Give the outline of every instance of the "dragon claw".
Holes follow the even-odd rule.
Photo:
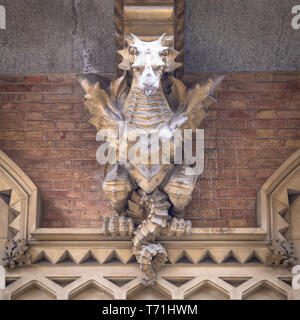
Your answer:
[[[165,231],[166,235],[169,236],[174,236],[174,235],[178,237],[183,236],[187,236],[191,234],[192,225],[191,220],[177,219],[179,218],[173,217],[168,223],[166,228]]]
[[[134,230],[134,225],[132,219],[124,216],[118,217],[120,216],[114,216],[110,218],[108,217],[104,218],[103,228],[105,235],[115,237],[119,235],[119,236],[124,237],[128,235],[130,236],[133,234]]]

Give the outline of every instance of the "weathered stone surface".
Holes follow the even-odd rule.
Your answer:
[[[24,74],[59,73],[74,73],[81,72],[89,66],[91,72],[96,71],[103,73],[115,72],[115,59],[113,8],[113,0],[53,0],[49,1],[31,0],[2,0],[1,5],[5,6],[7,15],[7,30],[0,30],[0,74]]]
[[[83,69],[103,73],[116,72],[116,63],[114,37],[113,0],[54,0],[50,1],[30,0],[25,1],[17,0],[2,0],[0,4],[5,6],[7,14],[7,30],[0,30],[0,74],[82,73]],[[300,69],[300,61],[298,57],[298,47],[300,36],[300,30],[293,30],[291,26],[292,14],[292,6],[299,4],[299,0],[186,0],[185,49],[185,67],[188,72],[259,71],[295,71]]]
[[[185,47],[185,67],[190,72],[250,71],[282,71],[286,70],[295,71],[300,69],[299,49],[300,31],[292,29],[291,24],[293,6],[300,3],[296,0],[186,0]]]

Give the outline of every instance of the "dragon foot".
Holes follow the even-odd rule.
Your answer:
[[[115,237],[119,235],[122,237],[129,235],[129,236],[133,235],[134,227],[134,225],[132,219],[124,216],[118,217],[120,216],[114,216],[110,218],[106,217],[104,220],[103,227],[104,234],[107,236],[111,236]]]
[[[167,223],[167,226],[164,230],[164,234],[165,234],[170,237],[175,235],[175,236],[179,237],[180,236],[187,236],[191,234],[192,228],[192,224],[190,220],[179,219],[175,217],[174,217]]]

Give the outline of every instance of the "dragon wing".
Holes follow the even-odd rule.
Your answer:
[[[215,88],[222,82],[225,76],[217,76],[213,77],[203,78],[192,83],[188,89],[180,80],[170,77],[169,78],[169,86],[166,95],[175,113],[171,121],[170,125],[172,129],[180,128],[181,129],[195,129],[200,127],[202,120],[207,116],[207,108],[216,101],[212,96]],[[178,102],[174,104],[177,100]]]
[[[92,116],[89,121],[91,124],[95,126],[97,130],[107,129],[112,131],[106,131],[106,137],[105,139],[117,152],[118,148],[118,138],[115,134],[120,127],[120,121],[123,121],[123,117],[119,107],[122,103],[128,91],[126,72],[122,77],[112,80],[96,74],[89,74],[77,75],[78,80],[85,92],[85,100],[84,104],[88,109]],[[111,166],[110,162],[108,161],[105,166],[103,174],[106,175]]]
[[[122,114],[118,106],[120,105],[120,100],[124,98],[124,93],[126,93],[127,88],[126,75],[114,80],[112,80],[96,74],[84,74],[76,76],[78,80],[85,92],[85,100],[84,104],[88,109],[92,116],[89,122],[96,127],[97,130],[110,128],[112,129],[116,129],[118,122],[123,120]]]

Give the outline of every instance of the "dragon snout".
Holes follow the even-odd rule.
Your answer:
[[[143,85],[147,86],[151,87],[149,86],[154,86],[155,82],[155,78],[151,73],[147,73],[143,78]]]
[[[146,95],[150,95],[154,93],[158,88],[158,82],[157,76],[154,72],[151,66],[146,66],[141,76],[143,90]]]
[[[153,94],[157,89],[152,83],[152,85],[148,85],[144,84],[144,90],[143,88],[144,93],[148,96]]]
[[[156,83],[152,77],[146,77],[148,78],[144,79],[143,84],[143,90],[146,95],[152,95],[158,88],[156,84]]]

